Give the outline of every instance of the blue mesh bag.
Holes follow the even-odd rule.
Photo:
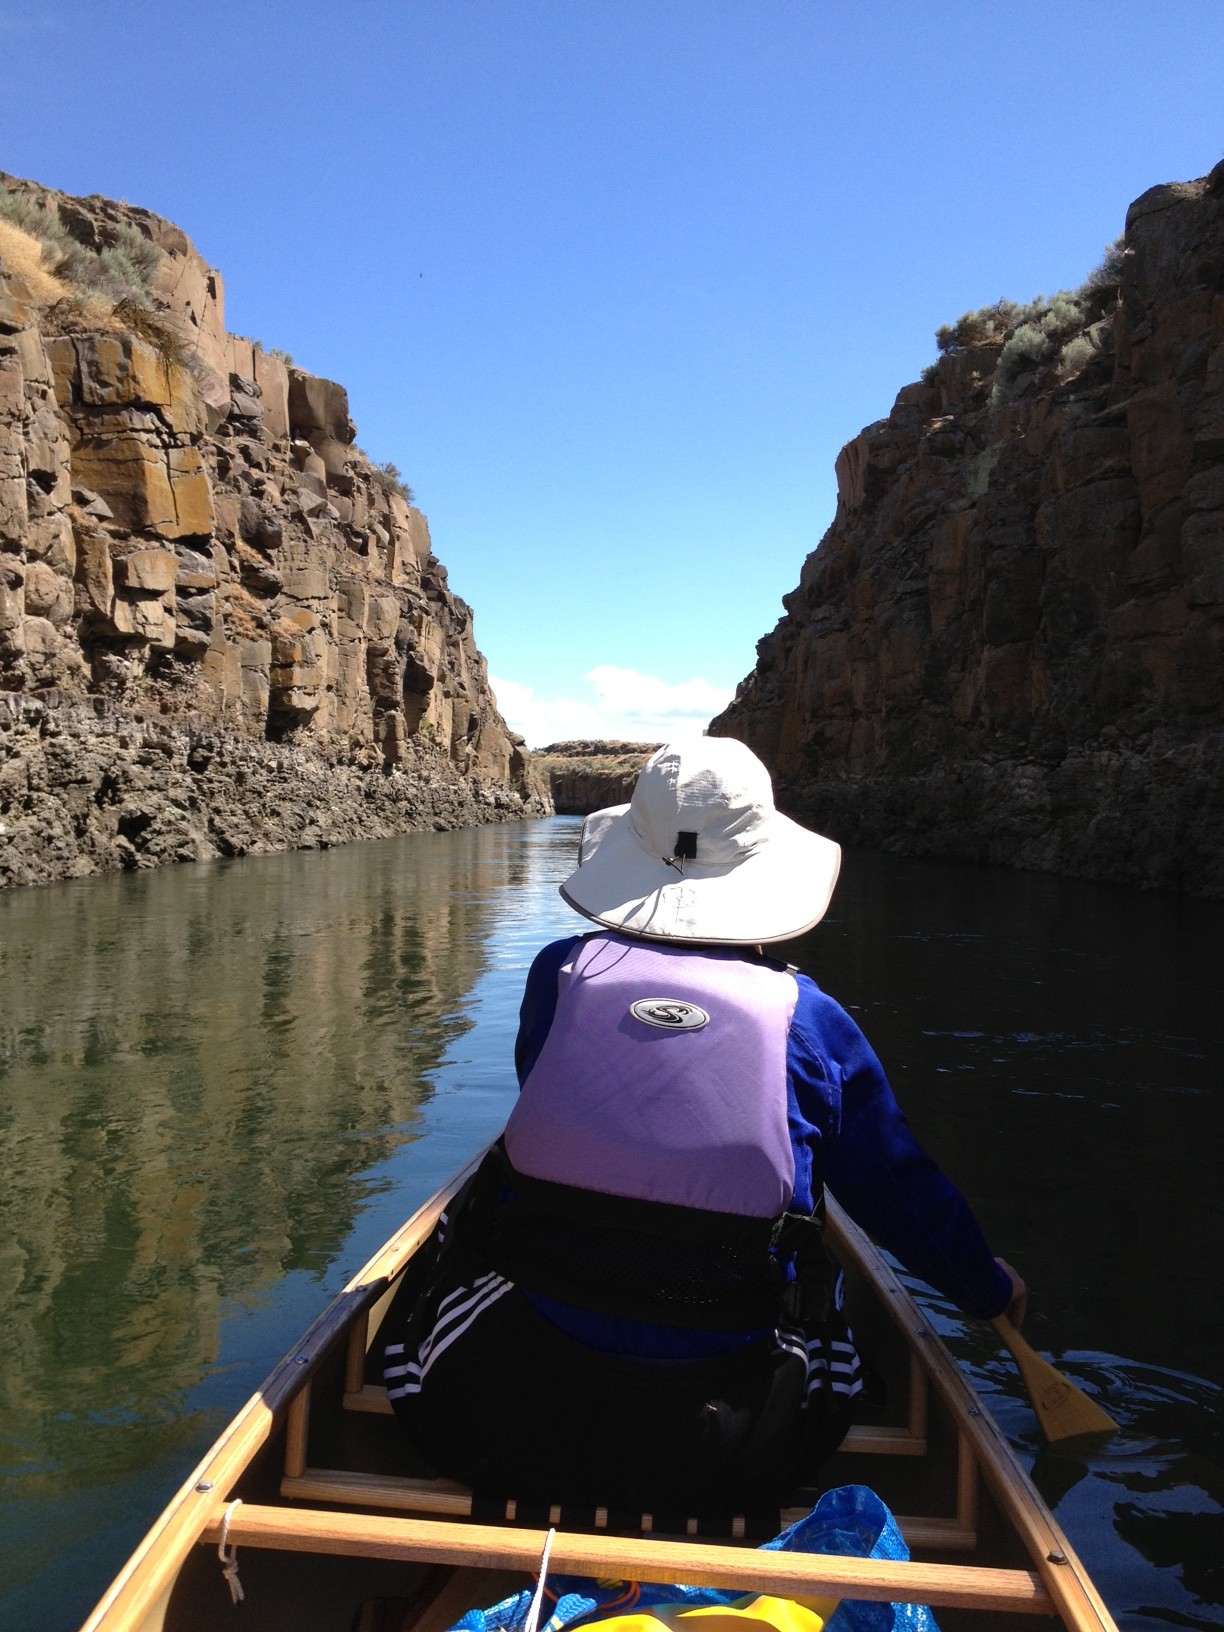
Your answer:
[[[889,1509],[869,1487],[851,1484],[827,1491],[808,1514],[763,1546],[763,1550],[799,1552],[901,1561],[909,1560],[909,1551]],[[585,1577],[548,1575],[540,1618],[540,1632],[572,1632],[617,1616],[661,1610],[731,1607],[745,1595],[719,1589],[643,1583],[599,1581]],[[937,1624],[927,1606],[842,1599],[824,1623],[824,1632],[938,1632]],[[470,1611],[455,1624],[451,1632],[523,1632],[535,1592],[525,1588],[488,1609]]]

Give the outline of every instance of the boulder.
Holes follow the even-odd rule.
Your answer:
[[[71,583],[44,562],[35,561],[28,565],[25,575],[25,610],[27,614],[44,618],[57,628],[62,627],[74,613],[74,597]]]
[[[355,439],[355,428],[350,417],[347,391],[338,383],[308,374],[291,367],[288,371],[288,415],[291,432],[313,444],[316,436],[348,445]]]
[[[163,595],[174,588],[179,568],[178,557],[169,550],[155,549],[136,552],[119,558],[114,564],[116,580],[125,589],[144,594]]]

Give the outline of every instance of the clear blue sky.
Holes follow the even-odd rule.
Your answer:
[[[705,717],[743,674],[834,511],[833,457],[934,356],[934,327],[1003,294],[1022,299],[1081,281],[1122,226],[1126,204],[1151,184],[1204,174],[1224,152],[1224,1],[757,0],[193,0],[0,0],[0,167],[72,191],[126,197],[176,220],[226,276],[229,326],[348,386],[361,444],[378,459],[394,459],[414,486],[455,589],[475,606],[477,639],[532,740],[605,728],[645,734]]]

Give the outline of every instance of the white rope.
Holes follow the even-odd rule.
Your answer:
[[[537,1632],[546,1580],[549,1559],[556,1528],[549,1528],[543,1550],[539,1575],[533,1599],[523,1632]]]
[[[241,1505],[241,1499],[234,1499],[226,1509],[222,1520],[220,1539],[218,1547],[218,1557],[223,1567],[223,1575],[228,1585],[232,1602],[235,1606],[244,1599],[244,1591],[238,1576],[237,1545],[227,1549],[229,1527],[232,1515],[236,1508]]]

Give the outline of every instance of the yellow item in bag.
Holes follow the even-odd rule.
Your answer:
[[[820,1632],[838,1606],[839,1600],[827,1598],[787,1599],[764,1595],[746,1595],[727,1605],[690,1608],[681,1603],[653,1605],[649,1610],[609,1616],[586,1624],[599,1627],[600,1632]]]

